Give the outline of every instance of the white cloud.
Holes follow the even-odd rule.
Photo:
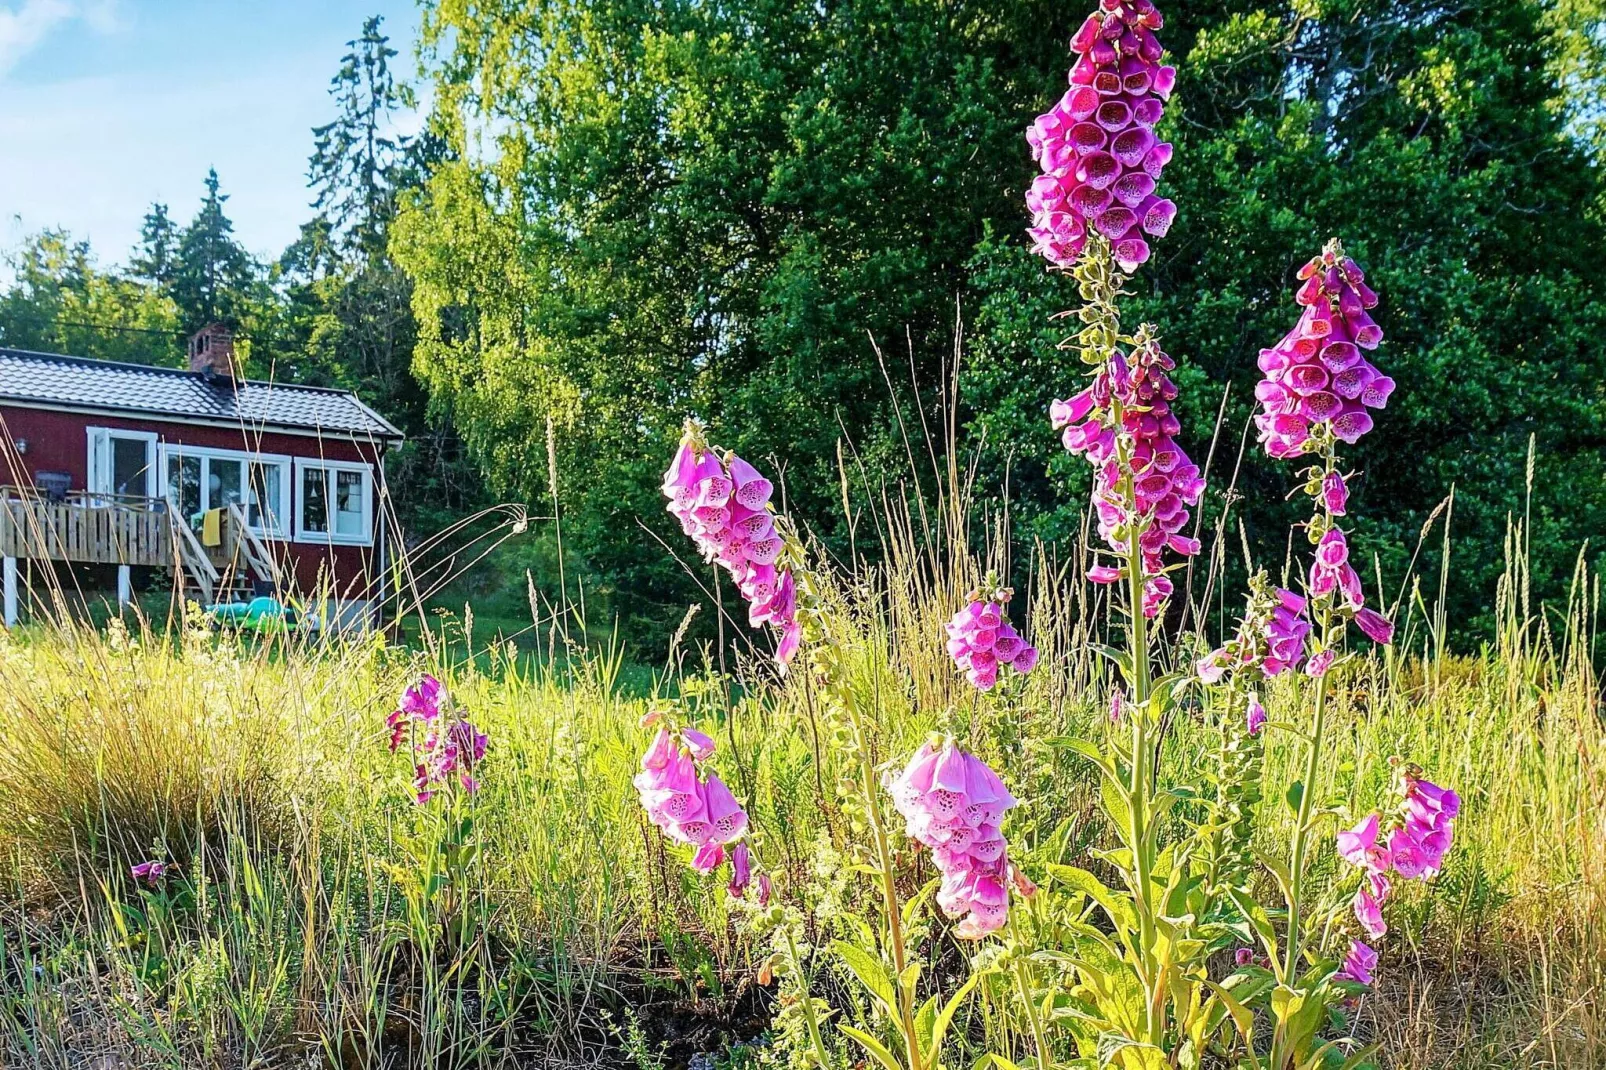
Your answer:
[[[0,77],[4,74],[62,23],[81,18],[96,33],[109,33],[119,29],[118,0],[89,0],[83,4],[70,0],[21,0],[20,7],[0,6]]]

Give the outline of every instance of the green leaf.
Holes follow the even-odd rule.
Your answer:
[[[927,1049],[928,1063],[940,1065],[940,1054],[945,1035],[958,1009],[983,976],[981,973],[972,973],[965,983],[949,998],[935,1019],[930,1043]]]
[[[1287,804],[1292,812],[1298,814],[1303,798],[1304,786],[1302,781],[1296,780],[1289,785],[1284,797]]]
[[[849,1025],[838,1023],[838,1030],[855,1041],[885,1070],[904,1070],[896,1058],[878,1039],[861,1030]]]
[[[1106,811],[1119,834],[1124,837],[1131,824],[1131,812],[1126,789],[1111,777],[1103,777],[1100,783],[1100,795]]]
[[[1113,775],[1113,767],[1102,748],[1088,740],[1077,737],[1055,737],[1049,741],[1054,746],[1071,750],[1089,759],[1108,775]]]
[[[901,917],[905,927],[910,926],[918,912],[941,885],[941,877],[935,877],[926,883],[917,894],[905,902],[901,910]]]
[[[1211,990],[1231,1017],[1238,1034],[1246,1048],[1253,1049],[1253,1014],[1242,1002],[1226,989],[1217,983],[1206,979],[1203,983]]]
[[[915,991],[922,969],[922,963],[917,960],[909,962],[897,979],[900,989],[911,994]]]
[[[988,1070],[991,1066],[998,1070],[1021,1070],[1018,1066],[1009,1059],[996,1053],[989,1053],[977,1059],[972,1065],[971,1070]]]
[[[864,988],[881,1003],[886,1013],[894,1017],[898,1015],[897,1004],[892,983],[881,961],[862,947],[839,940],[831,943],[831,949],[843,962]]]
[[[1131,905],[1108,888],[1092,872],[1070,865],[1052,864],[1047,867],[1051,877],[1063,884],[1086,895],[1097,902],[1114,924],[1128,932],[1136,928],[1136,920]]]
[[[1087,646],[1094,651],[1112,662],[1120,671],[1124,679],[1129,681],[1133,678],[1131,657],[1129,652],[1103,644],[1091,643]]]
[[[920,1049],[924,1052],[930,1052],[934,1050],[932,1043],[938,996],[932,996],[925,1001],[916,1012],[913,1023],[915,1036]]]
[[[1284,984],[1279,984],[1272,992],[1270,1004],[1273,1015],[1279,1023],[1287,1023],[1304,1006],[1306,998],[1304,994]]]
[[[1279,962],[1278,945],[1275,930],[1263,907],[1239,889],[1227,889],[1227,893],[1259,937],[1268,956],[1273,963]]]

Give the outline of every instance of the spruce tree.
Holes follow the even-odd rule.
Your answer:
[[[233,236],[233,225],[223,210],[228,197],[220,192],[220,183],[215,169],[209,170],[205,183],[206,193],[199,211],[180,236],[170,292],[180,311],[182,328],[190,333],[216,321],[239,329],[250,314],[258,282],[258,269],[253,259]]]

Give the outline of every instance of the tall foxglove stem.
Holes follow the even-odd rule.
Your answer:
[[[1303,891],[1303,875],[1313,819],[1314,801],[1318,794],[1316,781],[1320,774],[1328,695],[1328,673],[1323,671],[1316,678],[1316,690],[1306,765],[1291,847],[1288,895],[1288,923],[1282,980],[1288,984],[1296,977],[1299,964],[1298,957],[1302,942],[1300,929]],[[1319,651],[1330,651],[1333,639],[1331,602],[1325,599],[1317,601],[1312,610]],[[1324,451],[1323,476],[1335,470],[1336,457],[1331,446]],[[1324,503],[1322,507],[1323,531],[1331,528],[1333,516]]]

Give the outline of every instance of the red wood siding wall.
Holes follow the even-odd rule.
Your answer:
[[[0,404],[0,484],[31,485],[37,472],[63,472],[71,475],[71,489],[85,489],[88,481],[88,427],[97,427],[157,433],[161,443],[285,455],[297,458],[368,462],[374,469],[373,492],[378,496],[380,446],[343,439],[164,421],[158,418],[82,414]],[[291,478],[291,539],[267,542],[292,569],[300,591],[316,592],[323,577],[333,582],[336,596],[343,599],[372,598],[378,563],[380,514],[377,501],[370,501],[370,514],[374,519],[375,537],[373,546],[335,545],[295,541],[293,520],[300,505],[298,480]],[[26,454],[18,456],[13,445],[19,440],[27,441]]]

